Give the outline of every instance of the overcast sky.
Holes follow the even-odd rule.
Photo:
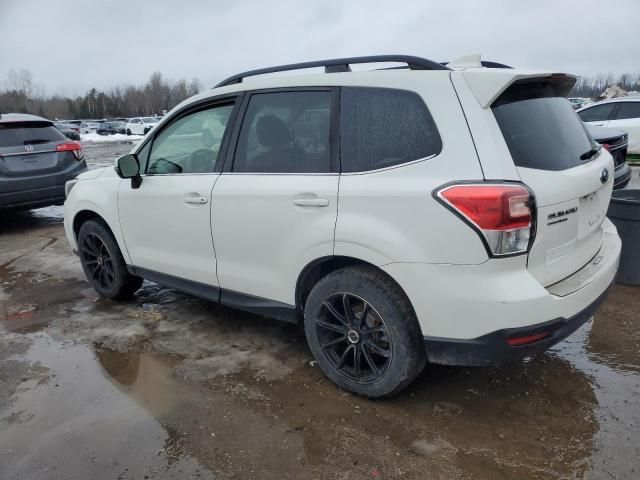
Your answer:
[[[640,0],[524,0],[438,0],[388,1],[292,0],[275,1],[261,0],[190,1],[104,0],[0,0],[0,86],[10,69],[26,68],[32,72],[35,83],[43,85],[47,94],[79,95],[92,87],[107,89],[117,84],[139,84],[145,82],[153,71],[159,70],[170,79],[198,77],[206,87],[238,71],[277,64],[335,57],[391,53],[411,54],[442,61],[473,53],[481,53],[484,58],[517,66],[582,74],[640,72]]]

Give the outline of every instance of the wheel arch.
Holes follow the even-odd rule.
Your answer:
[[[131,263],[130,262],[128,251],[124,243],[124,239],[120,237],[119,232],[112,227],[111,223],[107,220],[106,216],[93,209],[85,207],[78,210],[73,217],[71,226],[74,239],[77,245],[79,231],[83,223],[90,220],[99,220],[112,235],[122,254],[127,264]]]
[[[395,284],[405,297],[410,307],[414,308],[407,294],[398,281],[378,266],[362,259],[348,256],[325,256],[317,259],[307,264],[298,277],[296,285],[295,299],[296,303],[296,308],[303,319],[304,308],[308,295],[315,284],[321,279],[332,272],[350,266],[366,266],[376,270],[381,275]]]
[[[113,230],[106,219],[95,211],[87,209],[79,210],[74,216],[73,221],[73,230],[76,241],[77,241],[80,228],[86,222],[90,220],[97,220],[101,221],[113,236],[115,237]]]

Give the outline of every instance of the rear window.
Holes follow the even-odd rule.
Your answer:
[[[393,89],[358,87],[343,87],[341,91],[340,118],[340,149],[342,172],[367,171],[396,165],[438,154],[442,148],[442,142],[432,117],[421,97],[413,92]]]
[[[11,147],[56,142],[67,139],[51,122],[28,121],[30,122],[22,122],[0,123],[0,147]]]
[[[554,87],[547,83],[525,83],[512,86],[498,98],[491,108],[501,130],[516,166],[534,169],[558,171],[574,167],[586,162],[579,158],[593,148],[596,144],[588,133],[583,123],[573,110],[566,98],[559,97]]]

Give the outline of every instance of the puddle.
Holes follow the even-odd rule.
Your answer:
[[[45,365],[48,373],[44,379],[24,379],[13,398],[12,405],[1,413],[2,433],[0,437],[0,469],[3,473],[3,479],[91,478],[95,479],[132,478],[188,478],[192,475],[201,478],[214,478],[211,472],[179,449],[181,432],[167,430],[141,405],[129,396],[125,395],[103,374],[91,348],[84,346],[60,345],[41,335],[34,338],[32,346],[21,359],[32,365]]]

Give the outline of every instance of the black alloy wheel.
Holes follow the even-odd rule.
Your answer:
[[[104,241],[95,233],[90,233],[85,238],[81,249],[81,253],[83,262],[88,268],[91,274],[91,279],[105,289],[110,290],[114,285],[115,275],[112,257]]]
[[[351,380],[360,383],[369,383],[375,381],[385,373],[392,359],[393,353],[391,339],[383,318],[367,301],[353,294],[347,293],[338,293],[331,296],[324,301],[320,313],[315,320],[317,334],[324,354],[335,369]]]

